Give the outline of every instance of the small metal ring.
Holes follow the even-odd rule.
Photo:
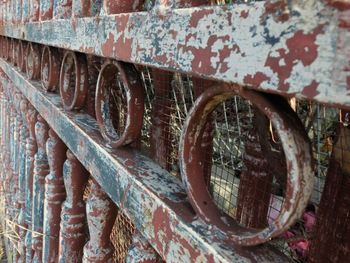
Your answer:
[[[64,107],[68,110],[77,110],[81,109],[84,105],[87,96],[88,88],[88,75],[86,55],[85,54],[69,51],[67,51],[64,56],[61,67],[60,74],[60,79],[59,84],[60,90],[60,94]]]
[[[115,148],[132,143],[134,141],[140,137],[144,111],[144,90],[141,84],[137,71],[133,65],[115,61],[108,61],[103,64],[98,78],[95,103],[96,118],[101,134],[111,147]],[[125,126],[121,135],[117,133],[114,121],[111,115],[111,107],[110,103],[111,95],[111,88],[117,79],[118,73],[120,74],[120,78],[126,98],[126,115]]]
[[[45,46],[42,53],[41,62],[41,75],[42,87],[47,91],[53,92],[54,90],[55,92],[58,87],[59,83],[60,69],[60,55],[57,49],[53,47]]]
[[[41,59],[39,45],[31,42],[28,47],[26,53],[26,71],[28,79],[35,80],[40,78],[40,65]]]
[[[213,224],[226,233],[231,240],[239,245],[250,246],[260,244],[265,242],[289,229],[301,215],[306,206],[312,191],[314,175],[311,148],[309,140],[303,126],[296,114],[284,100],[275,95],[265,94],[231,85],[224,84],[219,86],[208,89],[197,99],[186,120],[180,142],[180,166],[182,178],[186,188],[190,202],[199,216],[208,223]],[[281,213],[274,222],[264,229],[260,230],[243,227],[230,217],[223,215],[214,203],[206,185],[204,177],[201,173],[204,162],[201,158],[200,150],[201,140],[208,117],[219,104],[238,94],[250,102],[270,119],[281,141],[286,158],[287,170],[287,184],[285,200],[281,209]]]

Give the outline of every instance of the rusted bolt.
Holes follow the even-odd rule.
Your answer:
[[[25,41],[21,40],[19,43],[18,60],[18,66],[22,72],[26,72],[26,63],[28,51],[26,50],[29,48],[29,44]]]
[[[58,88],[59,82],[60,69],[61,63],[61,59],[60,55],[59,50],[53,47],[45,46],[43,50],[43,51],[41,59],[41,75],[42,85],[45,90],[53,92],[54,91]]]
[[[87,62],[85,54],[72,52],[73,51],[67,51],[64,56],[61,67],[60,74],[60,79],[59,83],[60,91],[60,95],[65,109],[70,110],[76,110],[81,109],[85,102],[86,97],[88,89]]]
[[[102,67],[98,78],[95,103],[96,118],[102,135],[106,140],[110,146],[114,148],[129,144],[139,138],[141,131],[144,109],[144,91],[137,72],[133,65],[115,61],[106,61]]]
[[[302,125],[296,114],[284,100],[275,95],[265,94],[231,85],[224,84],[206,90],[196,101],[187,118],[184,127],[180,143],[180,164],[181,174],[186,187],[190,202],[199,216],[208,223],[215,225],[223,231],[237,244],[247,246],[257,245],[279,235],[288,229],[300,217],[306,206],[312,191],[314,171],[313,170],[311,148],[310,143]],[[287,172],[287,182],[285,200],[282,206],[280,215],[267,227],[260,230],[243,227],[231,218],[222,214],[213,201],[207,188],[203,172],[203,166],[205,162],[200,151],[202,142],[203,134],[208,118],[216,107],[221,103],[234,97],[237,93],[245,99],[249,100],[253,105],[270,119],[281,141],[286,158]]]
[[[29,43],[26,54],[26,69],[27,77],[34,80],[35,78],[35,80],[40,78],[40,64],[41,58],[39,45],[35,43]]]
[[[142,10],[143,2],[144,1],[138,0],[134,1],[124,0],[103,0],[103,9],[104,13],[108,15],[112,14],[116,14],[134,12]]]

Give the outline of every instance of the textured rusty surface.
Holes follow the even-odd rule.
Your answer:
[[[66,194],[63,179],[63,165],[66,159],[66,154],[67,148],[54,131],[50,128],[49,133],[49,137],[46,144],[46,149],[50,171],[45,180],[45,190],[44,213],[45,215],[43,225],[43,231],[44,235],[43,240],[43,262],[52,263],[58,262],[59,250],[59,240],[60,224],[61,206],[66,197]]]
[[[31,23],[24,25],[12,25],[8,24],[0,29],[1,34],[60,47],[147,65],[201,75],[205,77],[232,82],[264,90],[313,99],[322,102],[349,107],[349,97],[347,91],[349,87],[349,50],[350,28],[349,24],[350,8],[334,8],[323,1],[311,0],[313,1],[293,1],[293,4],[285,6],[289,17],[278,19],[273,5],[263,1],[248,4],[235,4],[231,6],[218,6],[183,9],[172,9],[156,6],[153,11],[104,16],[72,20],[54,20],[48,23]]]
[[[72,13],[72,0],[54,0],[54,6],[53,15],[54,19],[66,19],[71,17]]]
[[[95,16],[99,14],[101,8],[102,2],[102,0],[73,0],[72,5],[72,13],[73,17],[84,17]]]
[[[110,147],[115,148],[132,143],[140,138],[143,120],[144,106],[144,89],[141,84],[138,74],[134,66],[130,64],[122,63],[115,61],[106,61],[102,67],[97,82],[95,104],[95,108],[96,120],[102,135]]]
[[[349,122],[339,123],[328,170],[325,185],[325,191],[322,197],[318,213],[318,220],[314,234],[315,237],[312,242],[309,257],[309,262],[315,263],[336,262],[344,262],[348,261],[350,254],[350,222],[349,214],[350,196],[349,192],[350,182],[350,165],[349,161],[350,153],[350,131],[348,126]]]
[[[117,212],[116,206],[101,188],[96,181],[92,180],[91,191],[87,201],[86,206],[87,221],[89,229],[90,237],[89,241],[85,244],[84,249],[84,253],[83,262],[89,262],[102,263],[106,262],[111,263],[113,262],[112,257],[114,250],[114,248],[110,240],[110,236],[113,225],[116,218]]]
[[[180,167],[182,177],[187,189],[188,196],[193,207],[201,218],[207,223],[216,225],[218,228],[223,230],[232,241],[238,244],[250,246],[265,242],[271,238],[279,235],[287,230],[301,215],[307,203],[310,196],[313,183],[313,170],[310,143],[300,122],[296,115],[284,101],[279,97],[262,94],[235,86],[223,85],[214,88],[206,90],[196,101],[194,106],[187,117],[180,143]],[[206,187],[206,182],[203,173],[203,165],[205,160],[202,160],[201,145],[202,136],[209,115],[220,103],[232,97],[237,93],[248,100],[269,118],[281,140],[286,157],[288,172],[286,197],[280,214],[275,221],[265,228],[258,230],[246,228],[239,225],[229,217],[223,216],[214,203],[208,191],[203,191]]]
[[[76,263],[81,262],[83,255],[83,249],[86,239],[85,227],[86,221],[86,217],[85,204],[83,200],[83,194],[88,178],[88,173],[71,151],[67,150],[67,159],[64,164],[63,169],[64,184],[67,196],[62,206],[61,215],[60,235],[59,240],[59,262],[62,263],[69,262]]]
[[[85,104],[86,98],[88,91],[88,75],[87,62],[85,54],[78,53],[67,51],[64,55],[60,72],[59,89],[63,104],[67,110],[78,110],[82,108]]]
[[[142,235],[139,231],[135,231],[133,235],[132,243],[129,249],[128,254],[128,255],[125,262],[128,263],[155,263],[159,262],[158,256],[156,252],[148,242]]]
[[[43,88],[48,91],[55,91],[58,89],[60,72],[61,62],[62,58],[61,57],[61,53],[58,49],[51,47],[45,46],[42,51],[41,62],[41,80]]]
[[[106,193],[118,206],[121,210],[127,214],[134,223],[136,227],[149,242],[166,261],[172,262],[196,260],[201,261],[230,262],[234,261],[243,262],[257,261],[262,262],[288,262],[287,258],[267,245],[245,248],[235,245],[226,234],[215,226],[210,226],[205,223],[194,214],[187,200],[185,191],[179,179],[173,176],[133,149],[119,149],[112,150],[105,147],[97,126],[94,120],[87,114],[75,114],[63,111],[59,96],[53,94],[47,95],[42,91],[31,84],[11,66],[0,60],[0,67],[19,89],[38,110],[64,142],[72,151],[103,188]]]

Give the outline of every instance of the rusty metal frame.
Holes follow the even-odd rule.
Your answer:
[[[289,261],[282,253],[267,245],[245,248],[233,244],[226,234],[218,228],[207,224],[197,217],[190,208],[183,185],[179,179],[171,175],[146,157],[131,149],[116,149],[112,150],[104,146],[95,120],[87,114],[64,112],[59,95],[46,92],[39,88],[40,84],[36,81],[29,81],[11,65],[0,59],[0,78],[3,85],[13,85],[27,98],[72,152],[86,168],[118,207],[132,219],[136,227],[167,262],[192,261],[225,262],[285,262]],[[14,82],[9,84],[10,79]]]
[[[252,88],[285,95],[311,99],[324,103],[350,108],[350,95],[348,91],[350,86],[350,24],[350,8],[346,1],[327,1],[312,0],[308,1],[292,1],[290,6],[279,0],[288,17],[279,17],[276,5],[264,1],[247,4],[234,4],[230,6],[217,6],[176,9],[157,7],[153,11],[104,16],[33,22],[23,25],[0,25],[0,34],[39,43],[134,63],[183,72],[204,77],[248,86]],[[340,6],[335,2],[343,2]]]

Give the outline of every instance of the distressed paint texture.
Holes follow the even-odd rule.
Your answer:
[[[208,225],[195,216],[186,197],[186,193],[180,180],[171,175],[147,158],[131,149],[112,149],[105,147],[96,123],[88,114],[64,112],[59,96],[54,94],[46,94],[38,89],[13,68],[2,60],[0,60],[0,67],[5,74],[14,81],[14,84],[38,110],[49,124],[82,163],[115,204],[132,219],[136,227],[162,257],[168,262],[188,261],[209,262],[213,261],[218,262],[248,262],[252,261],[267,262],[288,262],[288,259],[279,252],[267,245],[245,248],[233,244],[229,237],[217,227]],[[62,249],[66,244],[60,242]],[[81,219],[83,211],[79,212]],[[61,221],[61,230],[64,225]],[[60,122],[55,121],[59,118]]]
[[[349,9],[340,9],[334,8],[322,1],[294,1],[287,8],[288,18],[276,19],[276,9],[263,2],[244,4],[238,4],[222,7],[218,6],[183,9],[161,9],[157,6],[148,13],[141,12],[91,18],[75,19],[73,24],[71,20],[57,20],[47,23],[30,23],[23,26],[9,25],[1,27],[2,34],[50,45],[115,58],[121,60],[174,70],[239,84],[263,90],[312,99],[325,103],[342,105],[349,107],[349,49],[350,34],[349,17]]]

